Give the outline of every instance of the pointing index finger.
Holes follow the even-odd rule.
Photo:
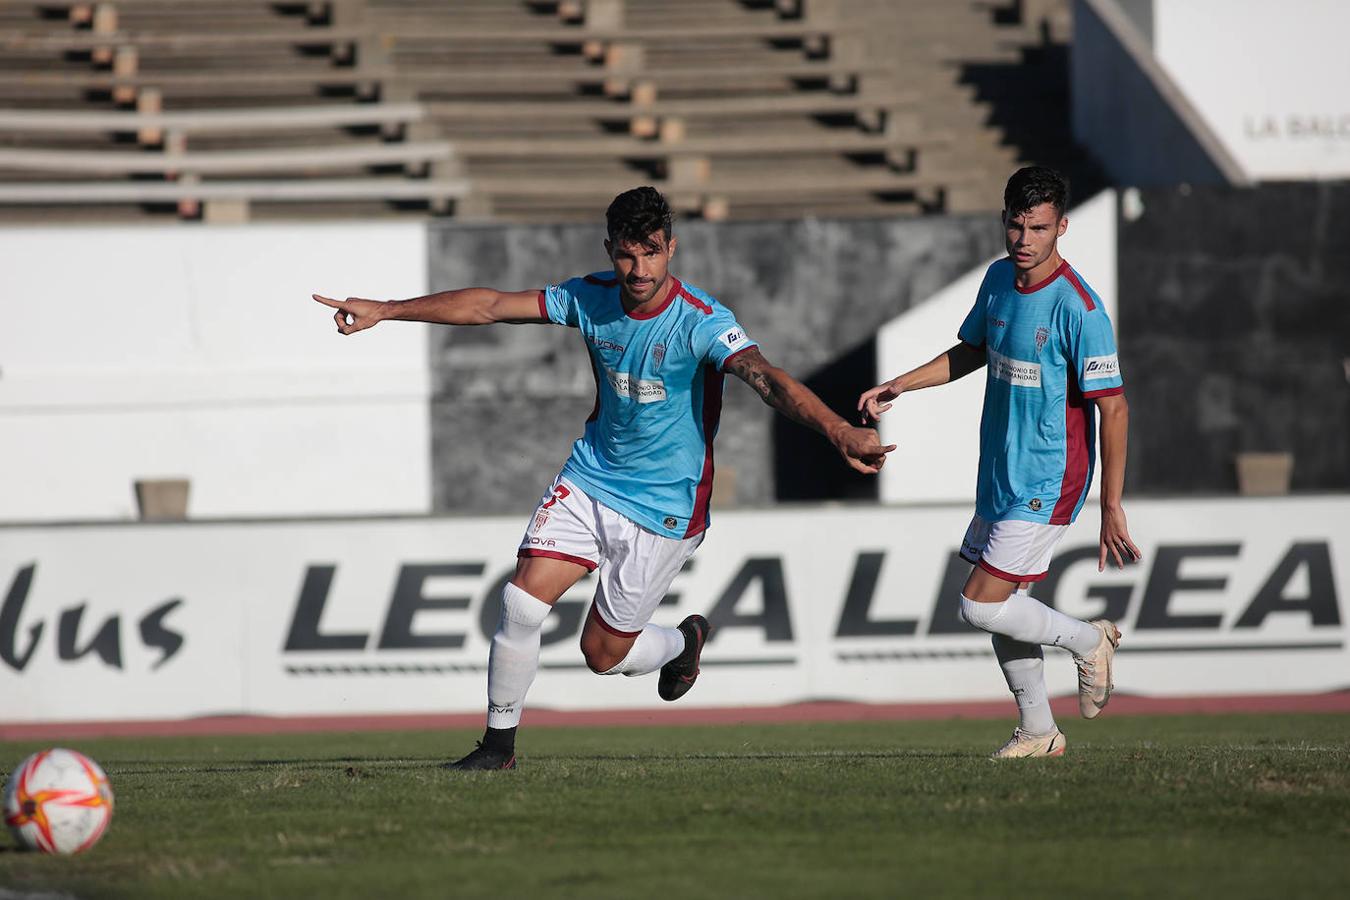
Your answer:
[[[311,295],[313,299],[327,306],[338,309],[345,309],[345,303],[316,293]]]

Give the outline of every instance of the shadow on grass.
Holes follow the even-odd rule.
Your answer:
[[[206,764],[190,760],[158,760],[153,765],[133,768],[114,765],[104,766],[110,777],[145,775],[186,774],[220,774],[277,771],[298,771],[329,772],[361,766],[369,766],[383,770],[413,770],[437,767],[444,759],[402,759],[352,757],[331,759],[241,760],[228,760]]]
[[[774,761],[891,759],[914,758],[966,758],[970,753],[942,750],[847,751],[835,750],[820,750],[822,751],[685,753],[677,754],[539,754],[522,755],[522,758],[541,762],[556,761],[661,761],[676,762],[699,761],[719,762],[732,761]]]
[[[848,760],[971,758],[971,753],[946,750],[910,750],[887,751],[839,751],[835,750],[774,752],[655,753],[522,754],[521,759],[540,764],[559,762],[695,762]],[[345,757],[326,759],[290,759],[230,760],[205,765],[191,760],[163,760],[150,767],[131,768],[114,765],[105,767],[111,777],[174,774],[221,774],[278,771],[331,772],[361,766],[369,766],[378,771],[399,771],[439,769],[450,757],[427,759],[392,759],[385,757]],[[349,776],[367,775],[371,773],[346,771]]]

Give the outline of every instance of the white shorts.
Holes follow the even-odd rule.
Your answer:
[[[963,539],[960,554],[965,560],[1002,579],[1013,582],[1033,582],[1045,579],[1056,546],[1068,527],[1016,520],[989,522],[975,514]]]
[[[665,537],[644,528],[590,496],[574,484],[560,477],[537,507],[519,547],[518,557],[547,557],[575,563],[591,571],[599,570],[599,580],[590,614],[603,629],[627,638],[639,634],[664,598],[673,579],[704,539],[704,533],[681,540]]]

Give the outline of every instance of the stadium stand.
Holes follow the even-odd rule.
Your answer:
[[[1009,5],[988,0],[684,0],[460,0],[339,0],[305,3],[119,0],[101,3],[14,3],[0,9],[0,209],[7,221],[46,216],[57,206],[64,218],[118,218],[165,212],[217,221],[293,216],[427,212],[506,221],[589,220],[617,190],[641,180],[662,187],[682,213],[711,219],[890,214],[990,208],[1008,171],[1025,156],[993,119],[988,93],[1001,91],[1000,67],[1012,71],[1064,29],[1062,0]]]

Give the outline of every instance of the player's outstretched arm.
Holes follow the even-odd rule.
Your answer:
[[[857,407],[862,416],[862,422],[876,422],[880,415],[891,408],[891,402],[904,392],[944,384],[958,379],[983,366],[986,361],[986,349],[961,342],[923,365],[866,391],[860,396]]]
[[[1100,418],[1099,428],[1102,466],[1101,485],[1101,525],[1099,555],[1099,571],[1104,571],[1109,554],[1120,569],[1128,562],[1137,562],[1142,556],[1130,535],[1122,502],[1128,431],[1128,405],[1123,394],[1099,397],[1095,400]]]
[[[737,354],[726,362],[725,369],[747,383],[768,404],[789,418],[816,430],[829,439],[850,466],[861,473],[872,474],[878,472],[884,463],[886,454],[895,449],[895,445],[883,446],[874,429],[853,426],[835,413],[812,391],[784,371],[770,364],[756,346]]]
[[[500,322],[527,323],[548,321],[540,313],[537,291],[504,292],[493,289],[477,287],[438,293],[402,301],[380,301],[350,297],[341,301],[316,294],[311,295],[315,301],[335,309],[334,318],[340,333],[346,335],[369,328],[386,319],[460,325],[480,325]]]

